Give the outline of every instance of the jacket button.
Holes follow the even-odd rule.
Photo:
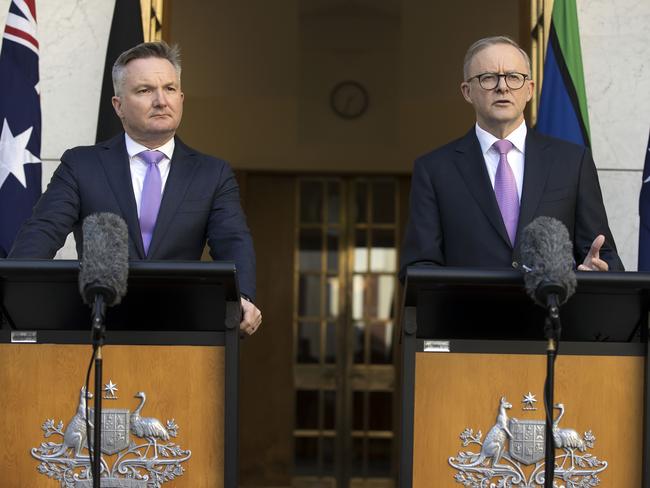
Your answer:
[[[513,268],[518,269],[519,267],[519,263],[517,261],[513,261],[511,264],[511,265]]]

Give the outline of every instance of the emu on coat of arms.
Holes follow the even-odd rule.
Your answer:
[[[100,451],[107,456],[101,456],[101,486],[125,488],[159,488],[163,484],[184,474],[183,462],[191,458],[191,451],[184,450],[169,439],[178,435],[178,426],[172,418],[164,424],[154,417],[143,417],[141,413],[146,401],[146,393],[139,392],[134,396],[141,401],[132,413],[127,409],[102,409],[102,433]],[[92,488],[92,470],[88,450],[88,430],[92,441],[92,427],[93,410],[87,407],[87,400],[93,396],[82,386],[76,412],[65,428],[63,421],[46,420],[42,426],[46,438],[56,435],[60,436],[61,442],[43,442],[39,447],[31,449],[31,455],[39,461],[38,472],[58,481],[61,488]],[[117,456],[109,467],[108,456]]]
[[[544,486],[545,430],[544,420],[520,420],[508,417],[507,411],[513,407],[503,396],[500,400],[495,423],[482,440],[482,432],[467,427],[460,435],[463,447],[474,445],[481,447],[479,452],[461,451],[457,457],[450,457],[447,462],[458,471],[455,476],[456,481],[466,487],[479,488],[490,486],[521,488],[534,488]],[[578,488],[588,486],[595,486],[601,482],[597,474],[607,469],[608,463],[600,460],[586,451],[593,448],[596,438],[590,430],[581,435],[572,429],[561,428],[559,424],[564,414],[564,405],[560,403],[553,406],[561,412],[553,423],[553,437],[556,448],[563,451],[555,456],[555,478],[562,481],[562,485],[553,485],[569,488]],[[532,470],[523,468],[527,466],[533,466]]]

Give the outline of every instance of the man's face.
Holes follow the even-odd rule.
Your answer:
[[[492,90],[482,89],[477,78],[461,83],[461,90],[464,97],[475,109],[478,124],[485,130],[500,138],[504,137],[520,125],[524,118],[523,113],[526,104],[532,97],[534,82],[527,79],[521,89],[513,90],[507,86],[504,78],[500,76],[498,86]],[[496,44],[479,51],[470,62],[468,78],[488,72],[501,74],[516,72],[528,75],[529,71],[525,58],[519,50],[513,46],[506,44]]]
[[[184,96],[180,89],[180,80],[172,64],[168,60],[152,57],[132,60],[126,66],[119,94],[113,97],[112,101],[115,111],[122,121],[125,131],[136,141],[148,147],[157,147],[163,144],[173,137],[182,117],[183,101]]]

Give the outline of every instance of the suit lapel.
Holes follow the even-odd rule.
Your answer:
[[[473,127],[465,137],[460,140],[456,148],[457,156],[456,165],[465,182],[472,196],[473,196],[491,224],[504,241],[509,245],[511,245],[501,214],[487,170],[481,148],[475,133],[475,129]]]
[[[176,138],[174,151],[171,162],[169,174],[166,182],[160,208],[148,254],[148,258],[153,258],[164,237],[179,206],[183,201],[196,167],[196,161],[195,154],[177,138]]]
[[[525,153],[524,176],[517,235],[520,236],[523,228],[531,222],[539,205],[545,186],[552,163],[546,144],[533,131],[529,129],[527,133]]]
[[[144,252],[137,210],[131,177],[128,155],[126,149],[124,135],[123,133],[108,141],[102,146],[103,150],[100,154],[100,160],[108,180],[110,186],[116,198],[127,225],[132,242],[134,243],[140,259],[144,259]]]

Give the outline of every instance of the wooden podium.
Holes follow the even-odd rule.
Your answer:
[[[546,374],[546,344],[543,333],[545,311],[525,295],[522,274],[515,271],[497,271],[442,268],[409,268],[406,280],[402,334],[402,387],[400,487],[481,487],[485,486],[544,487],[544,420],[543,391]],[[555,368],[554,438],[556,445],[556,483],[567,488],[597,485],[607,487],[650,487],[648,420],[648,294],[650,275],[635,273],[579,273],[577,293],[561,308],[562,336]]]
[[[103,372],[102,411],[102,487],[238,487],[238,370],[240,306],[234,266],[230,263],[180,262],[135,262],[130,264],[127,294],[121,304],[108,310]],[[3,326],[0,332],[0,387],[3,397],[0,427],[5,445],[0,456],[0,484],[14,488],[59,487],[92,488],[87,471],[89,466],[84,418],[92,419],[92,400],[86,415],[82,390],[91,356],[90,309],[82,303],[78,287],[78,261],[0,261],[1,310]]]

